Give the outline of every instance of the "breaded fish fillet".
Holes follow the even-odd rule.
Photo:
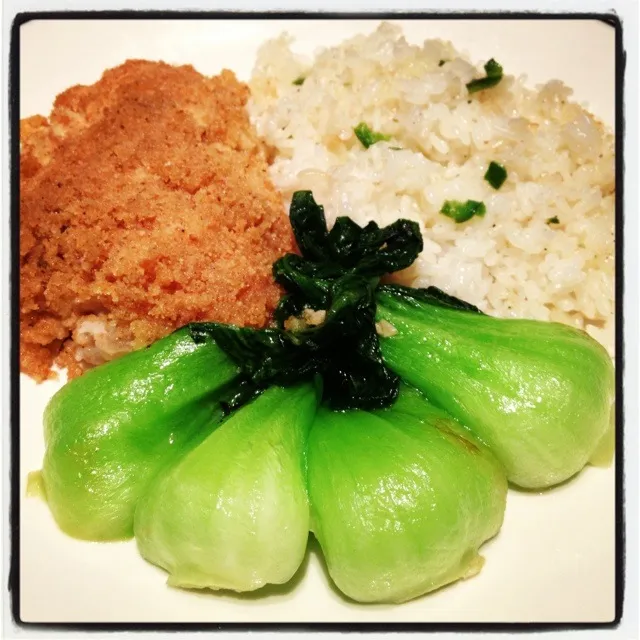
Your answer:
[[[245,108],[250,91],[229,71],[208,79],[189,66],[175,67],[163,63],[130,61],[109,71],[93,86],[75,86],[58,96],[49,120],[37,115],[21,122],[20,239],[20,306],[21,370],[37,379],[49,378],[53,362],[69,367],[69,375],[77,375],[86,364],[94,364],[147,344],[191,321],[210,320],[260,327],[267,323],[281,292],[271,279],[272,262],[294,246],[281,198],[267,177],[269,151],[253,132]]]

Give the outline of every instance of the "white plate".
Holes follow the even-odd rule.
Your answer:
[[[370,622],[605,622],[614,619],[615,566],[614,469],[586,468],[575,480],[544,494],[509,492],[505,523],[499,536],[481,550],[487,562],[479,576],[400,606],[360,606],[342,599],[328,582],[316,549],[289,587],[268,589],[261,595],[235,596],[181,591],[166,587],[164,573],[139,558],[134,542],[106,544],[79,542],[60,533],[43,501],[25,497],[26,473],[40,467],[43,455],[42,410],[59,383],[36,384],[21,376],[21,617],[25,622],[259,622],[263,621]],[[243,81],[249,78],[259,43],[286,30],[297,38],[297,50],[311,54],[316,47],[335,44],[354,33],[373,30],[379,21],[286,21],[234,20],[214,21],[59,21],[29,22],[21,28],[20,117],[49,112],[56,95],[73,84],[96,82],[104,70],[132,58],[161,59],[170,63],[191,63],[202,73],[213,74],[230,67]],[[526,74],[533,85],[557,77],[576,90],[574,96],[612,127],[614,118],[614,30],[596,21],[399,20],[409,41],[420,42],[426,38],[447,38],[477,62],[495,56],[509,73]]]

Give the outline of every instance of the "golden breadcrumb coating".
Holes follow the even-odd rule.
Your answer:
[[[188,66],[177,67],[148,61],[130,61],[106,72],[96,85],[72,87],[57,97],[49,120],[38,115],[21,122],[20,239],[20,330],[22,371],[39,380],[51,377],[52,364],[69,367],[69,376],[77,375],[85,366],[147,344],[191,321],[209,320],[258,327],[266,325],[281,293],[271,278],[271,265],[280,255],[293,249],[293,239],[280,196],[267,177],[269,151],[252,130],[245,107],[250,92],[229,70],[209,79]]]

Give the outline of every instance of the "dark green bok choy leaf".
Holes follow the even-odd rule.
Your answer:
[[[362,228],[347,217],[338,218],[329,232],[322,205],[317,205],[310,191],[298,191],[293,196],[290,211],[290,220],[301,255],[287,254],[273,264],[274,278],[286,291],[275,312],[276,327],[262,330],[210,323],[193,325],[193,331],[209,334],[242,370],[245,376],[244,394],[230,400],[229,405],[235,407],[256,392],[270,384],[288,385],[317,373],[322,375],[324,382],[324,400],[332,409],[375,408],[387,406],[397,398],[399,379],[383,362],[376,333],[374,291],[383,275],[409,267],[422,249],[423,245],[418,223],[401,219],[382,229],[372,221]],[[310,324],[304,317],[309,312],[320,316],[320,321]]]

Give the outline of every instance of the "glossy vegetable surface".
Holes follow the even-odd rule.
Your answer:
[[[41,483],[56,521],[70,535],[95,541],[136,537],[140,554],[169,573],[168,584],[181,587],[249,591],[290,581],[302,562],[310,530],[320,542],[332,580],[346,596],[360,602],[404,602],[481,570],[480,546],[498,532],[503,521],[508,480],[524,488],[546,488],[570,478],[588,462],[606,465],[613,452],[613,365],[605,350],[585,333],[561,324],[491,318],[477,308],[434,287],[416,289],[379,283],[385,275],[409,267],[423,248],[419,225],[403,219],[380,229],[374,222],[362,227],[341,216],[329,231],[323,209],[307,190],[293,195],[290,217],[300,254],[287,254],[274,263],[273,276],[286,292],[275,309],[273,326],[261,329],[208,322],[191,324],[150,346],[101,366],[68,383],[52,399],[45,412],[45,456]],[[488,78],[476,81],[486,88],[500,80],[487,69]]]
[[[303,560],[309,533],[309,512],[306,488],[305,449],[308,430],[314,417],[319,394],[312,383],[296,387],[272,387],[228,418],[221,426],[154,483],[150,491],[141,501],[135,514],[135,533],[141,555],[170,572],[169,583],[174,586],[251,591],[270,583],[286,583],[293,575]]]
[[[524,488],[543,488],[559,483],[577,473],[590,459],[609,427],[614,389],[613,365],[604,348],[583,332],[561,324],[522,320],[498,319],[470,311],[463,311],[427,302],[400,288],[384,287],[377,291],[377,317],[390,323],[398,333],[380,340],[384,361],[402,378],[425,393],[430,400],[458,419],[488,446],[505,467],[510,481]]]
[[[137,501],[155,474],[165,465],[189,449],[205,424],[211,425],[223,417],[218,400],[220,394],[237,375],[237,368],[211,340],[196,344],[186,329],[182,329],[146,348],[132,353],[88,371],[65,385],[52,399],[46,409],[44,419],[46,449],[42,474],[47,501],[58,524],[70,536],[92,540],[110,540],[127,538],[133,536],[133,514]]]
[[[322,547],[331,577],[344,595],[361,602],[403,602],[478,571],[483,561],[477,556],[480,545],[499,531],[504,515],[507,485],[503,470],[490,453],[461,436],[461,428],[449,416],[429,403],[415,391],[402,386],[397,403],[391,408],[370,412],[361,411],[333,412],[321,407],[311,429],[308,454],[312,528]]]

